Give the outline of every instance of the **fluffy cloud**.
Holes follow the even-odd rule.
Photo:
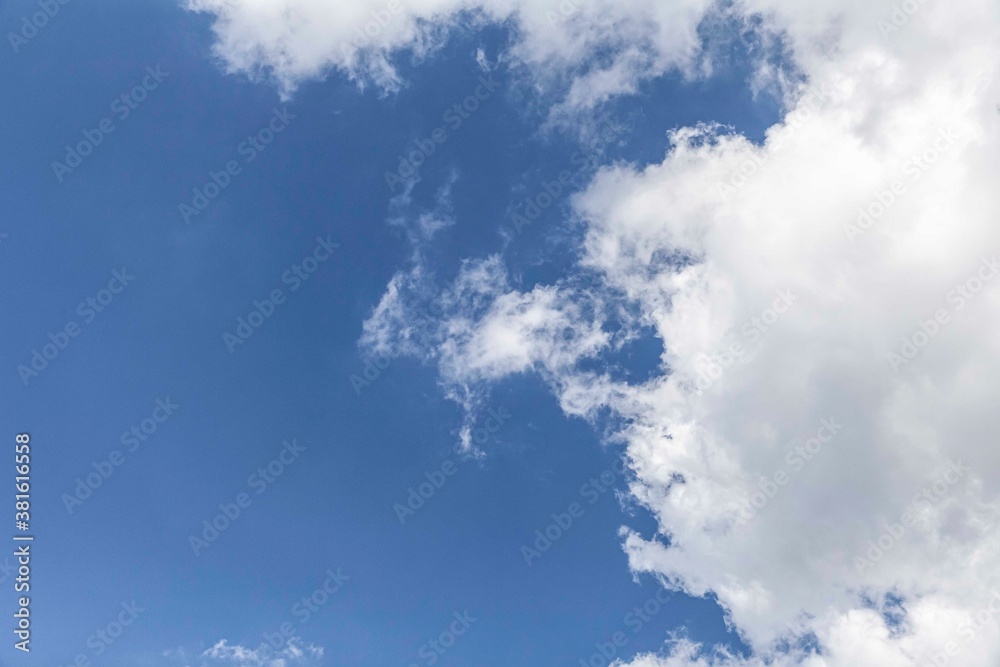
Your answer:
[[[998,172],[1000,6],[990,1],[747,0],[739,9],[762,23],[774,40],[789,44],[794,67],[761,70],[755,85],[780,84],[789,112],[760,146],[710,125],[676,130],[663,162],[641,169],[622,165],[604,168],[574,204],[586,227],[579,265],[559,283],[522,292],[511,288],[500,257],[468,261],[454,286],[431,290],[423,265],[397,275],[365,330],[367,345],[417,354],[438,366],[448,390],[464,398],[506,374],[539,372],[570,414],[592,416],[608,408],[623,417],[621,433],[635,476],[631,490],[659,519],[659,535],[624,534],[631,566],[695,596],[714,594],[752,650],[746,658],[679,640],[631,662],[637,667],[912,667],[955,665],[993,667],[1000,659],[1000,524],[999,347],[995,333],[1000,321],[1000,206],[993,183]],[[337,47],[376,6],[357,3],[350,9],[309,1],[233,4],[200,0],[191,6],[218,12],[219,52],[235,70],[270,69],[286,87],[334,67],[392,84],[396,80],[388,57],[398,49],[426,50],[459,21],[513,20],[520,36],[513,55],[545,81],[569,76],[566,102],[582,109],[669,67],[691,66],[705,4],[587,1],[564,23],[544,18],[555,3],[430,1],[412,3],[352,60]],[[665,349],[659,374],[639,385],[583,370],[580,361],[612,353],[620,336],[607,316],[619,306],[638,314],[633,323],[653,326]],[[596,45],[610,45],[616,56],[600,69],[584,69]],[[414,304],[444,293],[432,317],[415,317]],[[358,14],[332,28],[341,12]]]
[[[836,49],[818,39],[824,27],[803,20],[823,7],[772,3],[773,21],[790,28],[812,89],[791,101],[790,113],[760,147],[705,127],[678,131],[665,162],[643,170],[607,168],[579,201],[579,213],[589,221],[583,265],[642,307],[664,340],[669,374],[633,391],[622,411],[634,420],[626,435],[638,477],[633,492],[657,514],[664,540],[628,534],[625,545],[634,569],[651,572],[695,595],[715,594],[757,655],[749,661],[723,656],[696,658],[689,645],[676,646],[669,659],[642,658],[635,665],[767,664],[923,666],[943,661],[986,667],[1000,656],[995,620],[1000,607],[1000,545],[996,537],[1000,467],[990,438],[997,423],[990,404],[1000,398],[989,380],[1000,362],[992,328],[1000,316],[998,207],[986,183],[996,171],[996,7],[964,2],[946,7],[926,3],[892,25],[893,6],[876,3],[839,14]],[[816,640],[820,653],[797,656],[782,643],[806,637]],[[695,257],[696,263],[671,264],[671,257]]]
[[[393,60],[405,54],[420,59],[441,46],[453,30],[505,22],[515,27],[518,38],[505,58],[532,71],[539,85],[559,87],[571,107],[589,107],[614,95],[634,90],[639,80],[674,67],[690,70],[698,66],[699,43],[697,28],[711,0],[677,0],[665,4],[636,0],[360,0],[353,2],[330,2],[326,0],[187,0],[187,8],[215,16],[216,53],[230,71],[271,78],[288,94],[304,81],[320,77],[335,68],[364,84],[371,83],[384,90],[396,90],[402,84]],[[602,50],[614,56],[595,64],[593,54]]]

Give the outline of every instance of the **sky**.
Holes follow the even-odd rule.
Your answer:
[[[995,446],[1000,304],[996,197],[1000,7],[983,0],[868,1],[370,0],[8,1],[0,5],[2,105],[0,260],[3,437],[31,434],[31,653],[18,650],[10,630],[0,645],[0,665],[199,667],[510,665],[618,667],[992,667],[1000,657],[1000,463]],[[16,610],[13,546],[0,560],[0,599],[7,614]]]

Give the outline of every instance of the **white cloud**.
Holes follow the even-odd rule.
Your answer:
[[[188,9],[215,15],[216,53],[229,71],[272,78],[287,95],[303,81],[320,78],[336,68],[363,84],[371,83],[384,90],[397,90],[402,84],[394,63],[407,54],[420,60],[440,47],[452,31],[498,22],[514,25],[518,38],[505,59],[527,67],[542,85],[568,89],[568,103],[586,108],[619,93],[633,91],[640,80],[678,66],[687,71],[698,66],[699,42],[696,28],[712,0],[680,0],[664,3],[630,0],[360,0],[353,2],[330,2],[326,0],[186,0]],[[610,62],[593,66],[592,55],[602,49],[614,55]],[[477,57],[480,67],[486,59]]]
[[[523,292],[513,289],[499,257],[469,261],[452,287],[436,291],[422,262],[397,275],[365,331],[365,342],[378,350],[403,341],[401,349],[437,364],[448,390],[469,405],[488,383],[515,373],[537,372],[547,379],[568,413],[586,415],[611,407],[629,425],[620,433],[637,476],[631,492],[658,517],[661,539],[625,533],[630,564],[694,595],[714,594],[752,650],[748,659],[672,640],[660,655],[637,657],[631,664],[644,667],[923,667],[930,664],[994,667],[1000,658],[993,591],[1000,591],[1000,451],[998,447],[1000,285],[987,268],[1000,248],[1000,206],[994,183],[999,170],[996,68],[1000,60],[1000,5],[984,0],[890,2],[866,0],[748,0],[741,6],[790,43],[795,63],[823,98],[804,97],[784,70],[762,67],[753,85],[788,91],[790,115],[769,131],[763,147],[707,126],[677,130],[663,162],[642,170],[622,165],[604,169],[574,205],[587,226],[580,265],[561,282]],[[567,106],[583,110],[667,68],[700,66],[695,32],[708,3],[587,0],[566,22],[549,23],[544,16],[555,2],[428,0],[410,3],[359,53],[337,49],[379,4],[243,1],[226,10],[220,0],[194,0],[191,7],[218,12],[219,53],[235,71],[271,70],[287,91],[333,66],[391,87],[399,83],[389,58],[401,48],[426,53],[458,24],[512,19],[520,36],[512,55],[543,81],[563,81]],[[660,375],[638,386],[581,370],[578,361],[614,351],[605,314],[624,302],[654,328],[666,348]],[[782,292],[795,295],[794,307],[770,321],[764,315]],[[440,311],[418,323],[412,306],[440,294]],[[736,524],[734,508],[752,498],[765,498],[751,520]],[[699,396],[696,379],[713,356],[717,378]],[[825,419],[844,425],[825,443],[812,439]],[[587,56],[603,44],[616,56],[598,67]],[[956,460],[968,467],[956,482],[940,485]],[[736,342],[745,349],[731,365],[719,359]],[[904,338],[920,353],[894,364],[888,354],[909,355]]]
[[[678,131],[665,162],[647,169],[607,168],[578,203],[589,224],[583,264],[643,306],[665,343],[665,360],[676,372],[636,388],[621,411],[635,420],[625,435],[638,479],[632,491],[656,513],[669,545],[629,533],[624,544],[634,570],[652,572],[695,595],[715,594],[754,651],[752,659],[702,655],[689,644],[673,645],[666,658],[641,657],[633,665],[792,665],[921,667],[944,655],[951,664],[985,667],[1000,659],[1000,637],[992,620],[979,629],[976,614],[991,618],[992,591],[1000,591],[999,460],[991,443],[998,423],[992,406],[1000,396],[991,378],[1000,364],[993,328],[1000,318],[1000,293],[987,284],[972,301],[950,291],[991,273],[982,263],[1000,248],[999,209],[987,183],[997,172],[994,69],[999,22],[996,9],[977,2],[925,5],[906,27],[884,39],[876,25],[893,11],[890,3],[840,4],[836,21],[824,22],[822,4],[753,3],[774,9],[773,22],[789,27],[813,86],[830,91],[824,104],[793,104],[790,120],[771,129],[763,148],[707,129]],[[693,393],[704,359],[729,348],[734,340],[749,350],[703,392]],[[810,462],[789,453],[814,435],[822,419],[833,417],[844,429]],[[746,328],[784,289],[798,299],[766,332]],[[762,488],[775,493],[746,525],[733,525],[733,509]],[[873,602],[890,592],[904,599],[905,623],[897,629]],[[927,342],[918,357],[894,370],[886,354],[902,350],[902,337]],[[830,26],[840,29],[839,50],[821,59],[809,46]],[[812,633],[822,654],[800,656],[779,641]],[[934,337],[913,338],[919,328],[944,309],[949,319]],[[861,237],[849,231],[868,207],[881,215]],[[953,460],[970,468],[956,485],[945,485],[941,478]],[[676,271],[657,259],[674,253],[702,260]],[[913,507],[912,525],[897,528]],[[930,494],[914,505],[914,496],[926,488]]]
[[[990,666],[1000,657],[1000,639],[993,624],[972,634],[968,625],[991,601],[991,591],[1000,589],[1000,544],[993,535],[1000,517],[998,457],[990,444],[997,420],[990,405],[1000,398],[990,378],[1000,363],[993,328],[1000,315],[1000,292],[992,291],[990,262],[1000,244],[997,201],[986,194],[997,167],[993,75],[998,25],[996,8],[974,2],[922,7],[920,17],[885,40],[875,26],[892,7],[878,3],[840,13],[841,51],[827,61],[803,57],[813,85],[830,90],[829,100],[795,121],[773,127],[763,148],[704,129],[678,132],[666,161],[644,170],[607,169],[578,203],[589,224],[584,265],[643,305],[666,343],[666,361],[677,372],[633,391],[642,397],[624,409],[635,421],[626,436],[639,478],[633,491],[656,512],[670,546],[629,533],[625,546],[634,569],[659,574],[695,595],[715,593],[760,659],[789,661],[777,644],[792,623],[817,637],[824,655],[789,664],[923,666],[954,641],[955,664]],[[736,339],[753,348],[699,397],[692,392],[702,355],[716,356]],[[845,428],[814,461],[791,465],[787,453],[813,435],[823,418],[841,421]],[[797,295],[796,305],[764,334],[748,340],[742,325],[757,316],[782,289]],[[732,510],[781,470],[789,479],[746,526],[733,526]],[[916,493],[935,485],[953,460],[970,467],[959,483],[920,501],[913,525],[894,535]],[[897,633],[865,599],[892,592],[905,599],[906,626]],[[808,11],[822,15],[822,6],[776,4],[776,20],[797,29]],[[927,343],[918,356],[894,370],[886,354],[903,351],[902,337]],[[688,647],[675,647],[671,660],[642,659],[634,664],[699,665]],[[846,231],[874,201],[878,218],[862,237]],[[672,272],[655,260],[671,254],[693,255],[701,262]],[[792,35],[805,45],[821,26],[806,25]],[[951,291],[964,284],[975,291],[982,278],[986,286],[971,300]],[[925,324],[942,310],[949,321],[940,327]],[[759,664],[753,660],[717,658],[719,664]],[[742,164],[752,173],[745,179],[732,177]],[[871,550],[871,567],[855,566]],[[921,326],[941,332],[920,339]]]
[[[290,667],[294,666],[307,667],[320,664],[325,650],[312,644],[303,644],[296,638],[292,638],[277,650],[266,644],[262,644],[255,649],[250,649],[239,644],[233,645],[224,638],[201,654],[203,667],[230,665],[234,667]]]

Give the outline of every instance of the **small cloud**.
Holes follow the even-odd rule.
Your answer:
[[[492,70],[492,67],[489,62],[486,56],[484,48],[478,48],[476,51],[476,61],[480,69],[485,72],[488,72]]]
[[[230,644],[227,639],[222,639],[201,654],[201,667],[229,665],[236,667],[311,667],[320,665],[318,661],[324,656],[324,648],[311,644],[303,644],[299,638],[294,637],[277,650],[269,644],[263,643],[253,650],[238,644]],[[179,649],[173,654],[183,657],[183,649]]]

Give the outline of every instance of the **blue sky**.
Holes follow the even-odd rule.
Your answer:
[[[382,176],[406,146],[441,125],[443,111],[478,85],[477,47],[494,52],[510,37],[501,30],[456,35],[431,61],[405,71],[408,87],[385,97],[334,75],[282,102],[273,88],[224,74],[212,59],[206,21],[170,3],[66,5],[42,32],[1,64],[10,103],[2,110],[7,137],[2,169],[7,182],[4,256],[5,309],[18,325],[6,330],[8,429],[29,429],[35,444],[37,533],[33,664],[70,664],[80,653],[101,665],[170,665],[163,652],[183,648],[190,660],[222,639],[252,648],[292,616],[293,605],[339,568],[350,580],[295,635],[324,649],[326,665],[428,664],[419,649],[448,627],[453,613],[468,611],[478,620],[438,664],[578,664],[621,629],[630,636],[614,657],[658,648],[672,629],[686,625],[696,637],[715,640],[726,634],[720,613],[709,603],[678,596],[638,628],[624,618],[659,590],[649,576],[633,580],[615,534],[622,523],[655,532],[646,511],[622,497],[623,475],[581,497],[580,488],[619,461],[621,451],[602,444],[587,423],[564,417],[536,379],[512,379],[491,396],[489,406],[510,415],[476,458],[455,452],[462,415],[440,392],[433,369],[408,359],[395,360],[358,393],[348,378],[365,370],[356,342],[392,271],[407,261],[406,241],[387,221],[392,196]],[[540,178],[556,177],[578,147],[564,134],[540,137],[538,119],[521,106],[503,69],[490,74],[500,87],[424,164],[412,199],[431,202],[440,185],[454,176],[453,226],[434,253],[435,269],[448,276],[464,257],[507,252],[526,282],[541,279],[568,256],[568,244],[552,240],[566,206],[561,201],[505,248],[500,230],[512,228],[507,210]],[[762,113],[735,75],[710,84],[686,85],[673,78],[658,80],[614,111],[627,120],[617,158],[644,161],[665,145],[665,130],[705,114],[760,131]],[[519,549],[576,501],[586,511],[550,550],[527,567]],[[227,530],[195,557],[188,539],[242,491],[253,501]],[[458,471],[402,526],[392,507],[448,460]],[[232,159],[241,169],[217,198],[187,226],[178,208]],[[287,296],[258,330],[231,353],[222,337],[277,287]],[[115,127],[72,173],[56,174],[51,165],[107,117]],[[14,371],[73,320],[82,329],[37,376]],[[247,477],[278,456],[286,439],[306,448],[271,484],[248,487]],[[238,146],[269,122],[275,108],[295,117],[251,162]],[[105,652],[91,637],[132,600],[145,610]],[[300,287],[282,275],[313,252],[318,236],[340,244]],[[80,504],[64,498],[117,449],[125,461]],[[179,406],[134,449],[120,435],[153,415],[160,398]],[[135,276],[99,313],[76,307],[105,288],[117,269]],[[114,101],[141,84],[150,66],[163,78],[126,117]],[[8,3],[2,14],[9,26],[32,8],[28,3]],[[655,355],[638,351],[622,363],[655,364]],[[27,662],[7,644],[1,649],[10,665]]]
[[[683,422],[726,437],[760,438],[775,452],[829,415],[816,404],[790,417],[794,381],[778,386],[776,358],[760,351],[761,395],[727,389],[696,418],[682,420],[653,385],[684,366],[690,340],[675,338],[650,272],[739,265],[704,293],[736,293],[734,321],[759,311],[781,280],[799,290],[796,255],[780,258],[781,241],[736,252],[675,228],[670,243],[628,232],[607,247],[601,234],[652,213],[697,219],[707,207],[684,200],[718,190],[719,178],[685,173],[715,159],[726,176],[766,141],[812,61],[793,62],[780,29],[762,36],[761,19],[705,17],[693,23],[704,57],[686,65],[643,64],[631,80],[592,103],[575,98],[573,84],[627,52],[614,39],[559,71],[540,74],[530,31],[515,18],[448,18],[442,32],[366,51],[369,65],[310,61],[285,43],[284,60],[254,50],[254,29],[225,24],[223,3],[124,2],[65,3],[30,39],[5,44],[0,69],[4,84],[0,262],[5,317],[1,391],[6,433],[30,432],[33,445],[33,642],[30,656],[0,644],[0,664],[120,666],[287,665],[604,665],[649,651],[694,666],[700,646],[726,645],[737,660],[757,660],[775,646],[817,646],[820,625],[775,645],[735,590],[763,590],[775,579],[712,560],[747,550],[746,563],[780,569],[780,559],[755,542],[705,544],[704,565],[661,556],[711,533],[670,515],[679,486],[693,488],[700,472],[642,445],[655,429],[638,405],[663,407],[664,435]],[[788,147],[800,165],[757,181],[762,200],[743,202],[715,219],[729,221],[733,242],[795,235],[764,216],[741,223],[740,212],[764,210],[811,225],[822,212],[783,209],[800,192],[832,183],[828,176],[794,187],[823,132],[806,130]],[[515,315],[561,313],[572,325],[543,341],[490,329],[491,316],[513,301]],[[840,419],[854,418],[842,442],[870,437],[846,396],[866,382],[825,378],[814,391]],[[799,611],[818,619],[817,608],[777,585],[766,596],[767,622],[782,629]],[[0,6],[5,31],[18,31],[40,4],[18,0]],[[428,141],[435,151],[391,189],[385,175]],[[634,244],[646,264],[625,268],[597,250]],[[527,198],[546,202],[523,232],[515,224]],[[525,551],[547,527],[558,538],[526,564]],[[276,659],[250,652],[286,626]],[[479,104],[458,121],[447,111],[480,88]],[[703,454],[735,486],[729,454]],[[555,198],[537,198],[563,171],[571,176]],[[696,314],[683,321],[709,341],[715,332]],[[657,446],[684,448],[684,427]],[[82,143],[93,151],[67,162],[67,147]],[[423,484],[424,504],[399,510]],[[601,125],[615,132],[595,141],[587,132]],[[756,159],[762,172],[785,158]],[[807,342],[822,335],[789,325]],[[7,579],[4,609],[16,603]],[[735,610],[738,632],[724,617]]]

